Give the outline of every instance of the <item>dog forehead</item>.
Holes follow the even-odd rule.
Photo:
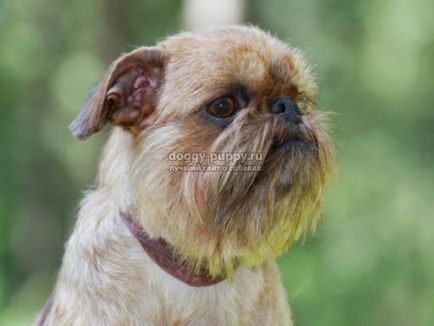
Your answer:
[[[270,35],[256,28],[232,27],[212,30],[201,33],[185,33],[168,39],[164,44],[169,53],[168,74],[173,73],[177,78],[181,74],[197,79],[212,79],[219,82],[248,79],[256,82],[265,78],[270,69],[288,62],[283,62],[280,58],[290,56],[289,48],[284,44]],[[289,65],[280,70],[290,69]]]
[[[199,104],[205,98],[210,98],[223,95],[234,87],[242,87],[253,93],[264,93],[293,88],[294,84],[307,85],[312,83],[303,81],[305,77],[309,80],[310,74],[304,74],[304,61],[299,58],[298,53],[279,40],[257,28],[237,26],[233,27],[216,29],[199,33],[186,33],[171,37],[161,43],[169,58],[166,68],[164,87],[171,96],[172,100],[190,103],[192,108]]]

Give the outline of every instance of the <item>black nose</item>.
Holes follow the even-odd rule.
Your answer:
[[[274,100],[271,107],[271,112],[278,115],[280,117],[295,124],[299,124],[303,121],[301,119],[302,113],[295,103],[292,100],[285,98]]]

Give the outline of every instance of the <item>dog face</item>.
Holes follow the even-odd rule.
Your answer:
[[[121,145],[107,151],[128,151],[126,176],[119,178],[123,188],[128,184],[131,200],[130,205],[140,212],[153,211],[144,227],[151,232],[163,236],[179,250],[179,254],[197,269],[204,260],[208,263],[211,274],[231,273],[235,265],[254,265],[280,254],[305,231],[313,230],[317,222],[324,184],[333,170],[332,146],[324,124],[326,115],[314,110],[316,84],[301,53],[258,29],[251,27],[227,27],[199,33],[187,33],[169,38],[152,48],[139,48],[115,61],[71,127],[73,134],[82,139],[101,129],[108,122],[125,130],[113,133],[112,137],[122,137]],[[192,169],[191,160],[194,153],[202,159]],[[191,167],[174,173],[173,166]]]

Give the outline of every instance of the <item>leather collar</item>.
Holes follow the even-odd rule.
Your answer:
[[[223,281],[226,277],[224,276],[213,278],[209,275],[209,271],[206,265],[204,263],[196,274],[185,262],[181,262],[175,253],[172,246],[168,242],[161,238],[153,239],[148,236],[142,229],[128,214],[122,212],[119,214],[129,230],[139,242],[142,247],[149,257],[162,269],[169,274],[181,281],[191,286],[196,287],[209,286]]]

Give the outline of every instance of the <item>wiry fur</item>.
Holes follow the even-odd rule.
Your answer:
[[[314,230],[317,222],[324,185],[333,168],[331,144],[324,124],[326,115],[315,111],[313,106],[316,89],[316,84],[300,52],[287,46],[259,29],[251,27],[228,27],[197,33],[185,33],[165,40],[152,49],[152,58],[158,58],[158,69],[164,71],[162,79],[149,85],[159,85],[151,93],[156,104],[155,113],[142,115],[139,123],[115,128],[105,148],[100,168],[97,188],[86,195],[73,234],[68,242],[47,325],[289,325],[290,319],[284,292],[273,260],[306,232]],[[212,276],[226,275],[228,279],[216,285],[203,288],[193,288],[169,276],[150,260],[119,218],[118,211],[128,212],[151,237],[163,237],[176,249],[180,257],[196,269],[205,261]],[[264,154],[261,171],[243,172],[191,172],[169,173],[169,165],[184,163],[167,160],[173,150],[186,153],[199,152],[255,152]],[[228,126],[222,129],[204,120],[199,113],[201,108],[212,99],[241,89],[249,97],[248,103]],[[281,149],[273,146],[294,137],[294,130],[269,112],[270,100],[287,96],[304,109],[303,122],[297,135],[304,140]],[[102,105],[91,118],[83,114],[74,128],[76,135],[85,137],[101,128],[105,124]],[[115,66],[97,90],[98,101],[118,74],[125,74],[125,69],[115,72]],[[145,59],[149,47],[135,50]]]

